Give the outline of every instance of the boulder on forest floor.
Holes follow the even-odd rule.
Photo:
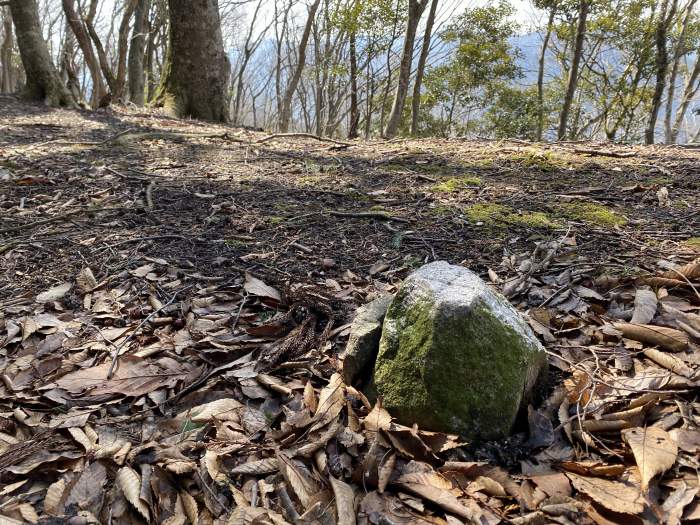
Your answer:
[[[378,354],[375,365],[373,387],[383,399],[384,406],[399,422],[409,425],[416,423],[422,428],[439,431],[456,432],[468,438],[495,439],[509,435],[523,401],[528,400],[533,388],[546,368],[546,353],[530,328],[505,298],[494,291],[478,276],[465,268],[439,261],[423,266],[405,280],[391,304],[384,320]]]
[[[394,296],[388,295],[374,300],[358,308],[352,323],[346,348],[340,356],[343,360],[342,374],[346,384],[351,384],[364,375],[371,375],[371,369],[374,364],[377,355],[382,329],[382,324],[388,308]]]

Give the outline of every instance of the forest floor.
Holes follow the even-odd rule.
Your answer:
[[[700,405],[697,401],[700,324],[700,150],[687,147],[444,139],[333,142],[165,117],[123,106],[92,112],[47,109],[0,96],[0,500],[0,519],[48,523],[136,522],[181,523],[356,523],[413,523],[580,523],[669,523],[700,518],[696,454],[700,445]],[[439,258],[471,268],[498,287],[521,309],[548,347],[553,371],[547,398],[505,442],[475,444],[398,425],[335,373],[356,306],[391,292],[412,269]],[[676,447],[650,459],[645,445],[649,439],[671,439]],[[278,367],[260,370],[256,359],[286,348]],[[311,331],[298,338],[304,318],[313,318]]]

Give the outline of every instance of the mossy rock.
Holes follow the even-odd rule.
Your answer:
[[[424,429],[458,433],[468,439],[497,439],[509,434],[524,400],[529,399],[533,388],[547,365],[545,352],[532,331],[506,299],[493,291],[476,275],[464,268],[441,261],[423,266],[405,280],[389,308],[384,322],[375,369],[373,387],[383,399],[384,406],[400,422],[407,425],[417,424]]]

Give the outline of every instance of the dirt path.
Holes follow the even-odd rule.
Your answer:
[[[5,96],[0,105],[0,167],[3,171],[0,246],[3,251],[0,300],[32,293],[66,277],[87,263],[103,276],[126,268],[134,256],[173,258],[205,274],[224,275],[231,264],[279,276],[335,278],[347,270],[365,276],[401,277],[408,269],[428,260],[445,259],[482,270],[499,264],[502,257],[541,239],[555,238],[570,228],[595,261],[634,267],[644,266],[643,257],[687,249],[683,242],[700,234],[700,156],[695,150],[675,148],[614,147],[576,144],[544,148],[511,142],[475,142],[456,140],[420,140],[362,143],[346,148],[303,138],[284,138],[253,144],[267,135],[193,122],[177,121],[124,109],[80,113],[25,106]],[[629,158],[604,157],[575,152],[584,149],[612,150]],[[384,214],[399,220],[381,220],[340,215],[335,212]],[[670,207],[660,207],[656,193],[664,186],[669,191]],[[192,134],[228,135],[232,138],[198,138],[192,135],[157,135],[162,131]],[[129,129],[146,135],[128,134],[116,140],[99,143]],[[69,215],[67,219],[31,226],[39,221]]]

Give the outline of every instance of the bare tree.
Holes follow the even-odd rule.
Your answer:
[[[36,0],[10,0],[9,4],[17,38],[18,45],[27,80],[24,94],[28,99],[42,101],[51,106],[75,106],[75,101],[68,90],[63,84],[49,54],[46,43],[43,38]]]
[[[407,27],[405,35],[398,80],[391,112],[388,119],[386,127],[384,131],[384,136],[388,138],[393,138],[397,134],[401,121],[408,90],[411,71],[411,65],[413,57],[413,51],[417,28],[421,16],[427,5],[428,0],[408,0],[408,14]]]
[[[288,82],[281,103],[279,110],[279,116],[278,127],[281,132],[288,132],[291,119],[291,106],[293,97],[299,83],[305,64],[307,47],[312,27],[319,4],[321,0],[314,0],[308,11],[307,19],[298,49],[297,56],[297,63],[293,73]]]
[[[0,71],[0,92],[7,93],[13,92],[15,87],[15,81],[13,67],[13,42],[14,38],[13,31],[12,20],[9,8],[2,8],[2,15],[3,37],[2,43],[0,46],[0,60],[2,64],[2,68]]]
[[[682,59],[688,54],[689,50],[686,44],[688,29],[691,22],[694,8],[697,0],[689,0],[685,8],[685,14],[681,23],[681,30],[676,42],[675,47],[671,71],[668,82],[668,91],[664,122],[665,136],[666,143],[675,143],[678,135],[678,130],[674,128],[672,124],[675,96],[675,92],[678,75]]]
[[[138,106],[143,106],[145,102],[145,75],[144,64],[146,44],[149,31],[149,13],[151,0],[138,0],[134,14],[134,23],[128,57],[128,66],[129,100]]]
[[[583,51],[586,33],[587,19],[590,8],[590,0],[580,0],[579,6],[577,27],[575,37],[572,62],[568,72],[567,88],[561,113],[558,131],[558,139],[563,140],[567,137],[568,124],[570,112],[577,86],[579,75],[579,67]]]
[[[656,124],[665,86],[669,63],[667,45],[667,38],[668,30],[675,16],[677,8],[677,0],[672,0],[669,6],[669,0],[663,0],[656,24],[655,35],[656,54],[655,63],[656,80],[647,127],[645,131],[645,142],[648,144],[653,144],[655,140],[655,136]]]
[[[99,63],[98,62],[87,30],[82,19],[76,11],[74,0],[62,0],[63,9],[69,25],[75,35],[82,52],[85,63],[90,73],[92,81],[92,87],[91,106],[94,108],[102,106],[109,102]]]
[[[244,43],[243,48],[240,66],[235,76],[236,82],[236,87],[232,120],[234,124],[238,124],[240,120],[241,106],[244,93],[244,77],[246,69],[253,55],[261,43],[274,20],[269,24],[253,39],[253,33],[257,17],[263,4],[263,0],[258,0],[250,22]]]
[[[428,56],[430,51],[430,45],[432,33],[438,2],[438,0],[432,0],[426,24],[420,56],[416,71],[412,100],[412,116],[410,132],[414,137],[417,133],[419,120],[421,87]]]
[[[556,3],[551,1],[551,5],[548,6],[549,14],[538,63],[537,92],[538,100],[537,113],[538,111],[536,137],[538,141],[542,141],[544,130],[544,122],[545,118],[544,105],[544,78],[545,62],[547,50],[553,29],[556,10]]]

